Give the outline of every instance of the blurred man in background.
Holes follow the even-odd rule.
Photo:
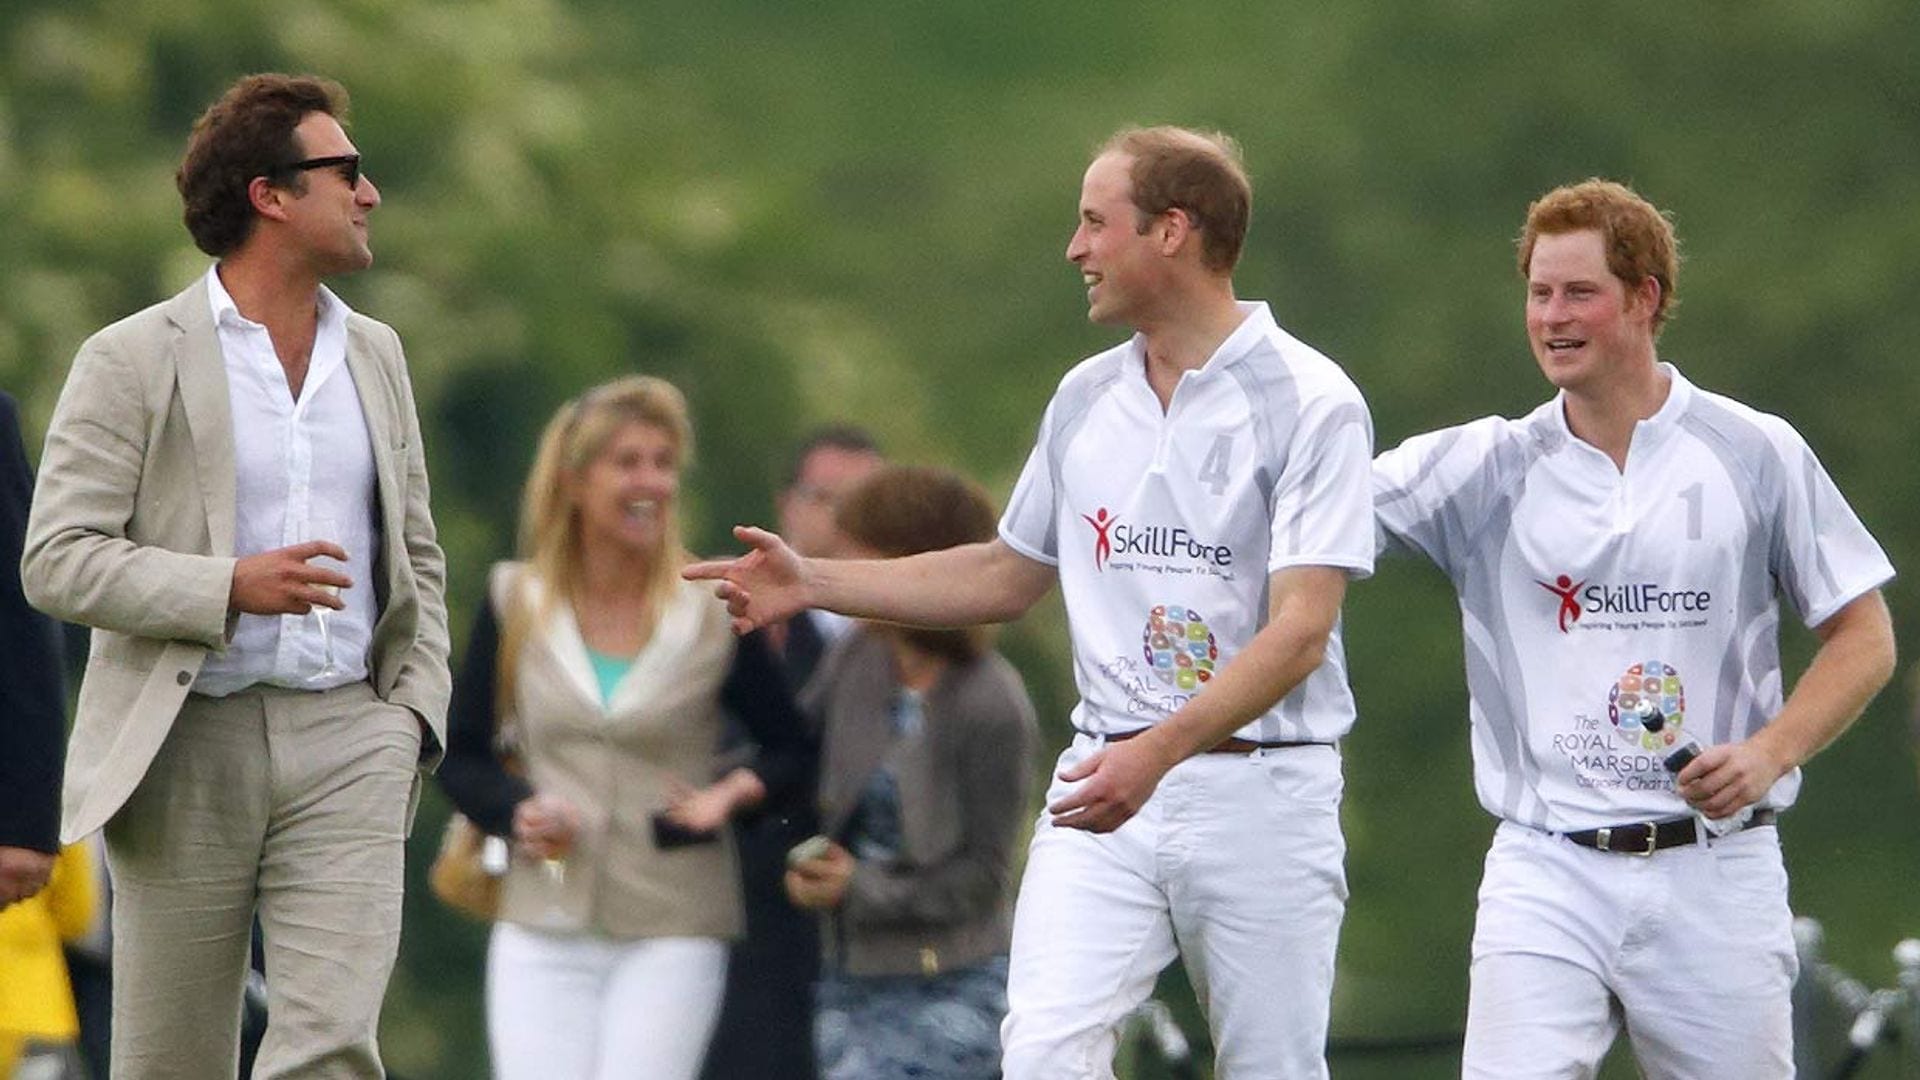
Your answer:
[[[813,984],[819,974],[820,940],[816,916],[791,905],[783,887],[787,852],[818,830],[810,778],[801,797],[781,801],[733,824],[742,874],[746,935],[732,946],[721,1016],[703,1072],[703,1080],[758,1080],[776,1075],[784,1080],[809,1080],[813,1075]],[[842,423],[816,429],[798,447],[776,504],[781,528],[798,550],[816,557],[836,557],[844,542],[833,520],[840,497],[884,463],[875,440],[865,429]],[[804,686],[832,643],[847,633],[852,621],[829,612],[808,609],[771,628],[770,635],[795,691]],[[745,744],[745,732],[732,722],[728,741]]]
[[[1887,560],[1796,431],[1784,421],[1696,387],[1657,356],[1656,341],[1672,305],[1679,257],[1671,222],[1646,200],[1620,184],[1593,180],[1552,190],[1530,206],[1519,249],[1527,332],[1538,365],[1559,394],[1519,421],[1493,417],[1415,437],[1376,461],[1374,487],[1382,544],[1430,557],[1456,584],[1464,624],[1476,788],[1483,806],[1501,820],[1485,865],[1474,937],[1463,1075],[1490,1080],[1592,1076],[1624,1022],[1644,1075],[1696,1080],[1786,1078],[1793,1074],[1790,992],[1797,964],[1775,815],[1796,800],[1802,764],[1846,729],[1893,672],[1892,626],[1878,588],[1893,575]],[[1785,704],[1777,649],[1781,592],[1822,643]]]
[[[871,435],[859,427],[840,423],[817,430],[804,440],[795,456],[788,483],[776,500],[780,532],[797,553],[809,558],[841,557],[846,542],[835,525],[835,512],[842,496],[886,462]],[[803,687],[829,646],[848,631],[852,620],[829,611],[809,608],[788,619],[774,634],[797,690]]]
[[[46,612],[95,627],[68,758],[62,835],[69,842],[104,827],[115,892],[112,1074],[118,1079],[234,1076],[250,930],[257,910],[264,935],[271,1016],[256,1073],[274,1076],[381,1077],[375,1030],[400,931],[403,849],[421,766],[439,758],[449,683],[441,553],[435,541],[423,451],[405,359],[392,329],[351,311],[321,280],[371,265],[367,218],[381,200],[343,126],[346,92],[327,79],[258,74],[237,82],[197,120],[177,176],[191,236],[218,263],[182,293],[93,335],[78,352],[49,429],[21,572],[29,598]]]

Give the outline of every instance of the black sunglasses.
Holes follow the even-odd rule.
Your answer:
[[[286,174],[317,169],[337,167],[341,170],[340,174],[350,188],[357,187],[361,176],[361,157],[358,153],[311,158],[278,166],[272,171],[279,174]]]

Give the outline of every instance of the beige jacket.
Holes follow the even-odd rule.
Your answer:
[[[233,571],[236,487],[229,388],[204,279],[176,296],[97,332],[79,348],[48,431],[20,571],[29,602],[53,616],[95,627],[67,757],[61,839],[69,844],[105,825],[145,775],[208,652],[225,646],[233,626],[227,607]],[[430,515],[428,477],[410,382],[398,336],[386,325],[354,313],[347,321],[347,358],[372,439],[383,542],[373,571],[379,612],[370,646],[371,680],[380,698],[413,711],[432,732],[423,742],[423,765],[436,763],[444,745],[449,679],[443,560]]]
[[[571,605],[558,603],[544,625],[530,633],[517,662],[513,701],[497,721],[514,732],[528,780],[536,790],[561,795],[582,812],[582,829],[557,875],[539,863],[516,857],[505,880],[499,917],[514,922],[554,930],[588,930],[619,939],[659,936],[736,937],[743,924],[731,830],[721,829],[712,842],[662,849],[654,844],[651,817],[669,803],[673,787],[699,788],[713,781],[722,723],[721,689],[737,646],[724,607],[701,585],[680,581],[652,635],[605,705]],[[494,611],[506,613],[521,564],[499,564],[489,579]]]

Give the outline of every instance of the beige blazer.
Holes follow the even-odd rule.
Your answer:
[[[111,325],[85,341],[76,356],[48,431],[20,571],[29,602],[49,614],[94,628],[66,763],[61,838],[69,844],[105,825],[145,775],[208,652],[225,647],[233,627],[227,608],[233,570],[236,486],[229,390],[204,278],[173,298]],[[347,358],[372,439],[382,540],[373,573],[379,612],[371,643],[371,680],[380,698],[416,712],[432,734],[423,741],[423,766],[432,767],[442,752],[449,685],[443,558],[430,516],[428,479],[410,382],[398,336],[386,325],[354,313],[347,321]]]
[[[696,788],[712,782],[722,730],[721,690],[737,646],[724,608],[702,584],[678,582],[653,632],[606,704],[570,604],[556,604],[546,623],[529,634],[518,660],[513,698],[500,722],[518,730],[520,755],[535,789],[564,795],[582,814],[581,829],[559,875],[532,861],[516,859],[505,879],[499,918],[548,930],[587,931],[623,940],[661,936],[738,937],[744,925],[732,831],[723,828],[711,842],[664,849],[655,844],[650,818],[668,805],[676,788]],[[504,563],[495,566],[489,588],[496,612],[506,612],[515,586],[539,587],[521,578],[522,564]]]

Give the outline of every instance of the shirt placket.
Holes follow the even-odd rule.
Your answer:
[[[1632,484],[1629,479],[1634,473],[1631,455],[1625,469],[1615,465],[1611,457],[1605,452],[1581,440],[1572,439],[1572,445],[1577,455],[1578,468],[1587,474],[1605,508],[1606,523],[1611,535],[1618,537],[1628,534],[1633,528]]]
[[[1166,473],[1179,418],[1187,408],[1187,402],[1198,392],[1197,383],[1200,377],[1198,372],[1190,370],[1182,373],[1163,413],[1150,387],[1146,391],[1152,400],[1153,412],[1158,418],[1154,456],[1149,468],[1150,475],[1162,475]]]
[[[284,413],[281,434],[282,459],[285,464],[286,499],[282,544],[288,546],[307,540],[313,508],[311,485],[314,450],[312,429],[309,418],[318,391],[310,376],[299,396]],[[303,615],[282,616],[280,641],[275,668],[284,672],[300,670],[299,660],[307,654],[309,620]]]
[[[1629,534],[1633,528],[1632,484],[1628,483],[1626,473],[1618,472],[1610,479],[1611,489],[1609,496],[1609,518],[1614,536],[1623,536]]]

